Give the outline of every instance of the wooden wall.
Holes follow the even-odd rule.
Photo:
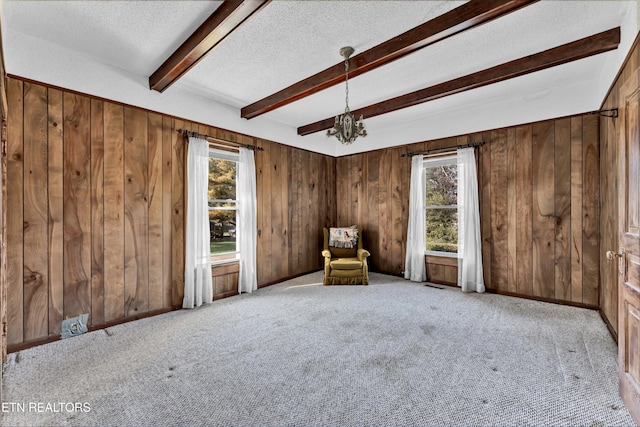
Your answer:
[[[404,269],[404,258],[406,251],[406,237],[408,218],[410,159],[400,157],[408,147],[397,147],[338,158],[336,162],[337,179],[336,188],[337,211],[336,226],[357,225],[362,229],[363,246],[370,251],[369,266],[370,270],[399,275]],[[419,144],[420,148],[425,144]]]
[[[429,282],[453,286],[457,286],[458,272],[458,261],[456,258],[435,256],[425,256],[426,271]]]
[[[266,150],[256,154],[259,229],[258,252],[258,283],[264,284],[320,269],[321,227],[332,222],[334,212],[335,160],[323,156],[152,112],[11,77],[8,81],[7,228],[8,320],[8,342],[10,350],[59,336],[62,319],[89,312],[89,326],[94,328],[176,308],[182,304],[184,248],[184,139],[177,129],[186,129],[230,140],[261,145]],[[237,271],[225,266],[212,270],[217,297],[237,291]]]
[[[256,156],[257,191],[259,208],[258,215],[258,240],[257,257],[258,285],[262,286],[280,281],[284,278],[322,269],[324,264],[321,254],[323,243],[322,228],[334,224],[336,216],[336,205],[340,204],[336,194],[336,160],[330,157],[259,139],[257,144],[265,150]]]
[[[7,348],[7,279],[6,275],[7,271],[6,258],[6,211],[5,207],[6,193],[6,146],[7,138],[6,125],[7,117],[6,76],[2,38],[2,31],[0,28],[0,117],[1,121],[0,130],[0,232],[0,403],[2,400],[3,369],[1,369],[1,365],[6,362]],[[0,21],[2,21],[2,12],[0,12]]]
[[[483,249],[487,287],[497,292],[598,307],[599,243],[599,171],[598,118],[586,114],[354,155],[338,159],[59,89],[14,78],[8,80],[7,216],[8,340],[11,349],[59,336],[61,319],[90,312],[90,325],[94,328],[176,308],[182,301],[184,245],[184,141],[176,129],[188,129],[226,139],[259,145],[266,150],[256,154],[258,205],[258,284],[262,286],[322,268],[322,226],[358,224],[364,228],[364,244],[372,253],[371,270],[399,275],[403,271],[408,211],[410,160],[403,153],[485,140],[478,157]],[[234,294],[238,273],[233,266],[220,266],[212,271],[216,297]],[[428,266],[432,279],[447,282],[456,276],[455,264],[438,259]]]
[[[617,147],[620,139],[624,139],[624,127],[621,122],[623,115],[619,118],[613,118],[601,117],[600,122],[600,146],[601,156],[600,160],[601,176],[600,189],[602,201],[601,206],[601,220],[600,229],[602,254],[610,250],[618,252],[619,248],[618,211],[619,211],[618,200],[617,161],[618,151]],[[600,309],[602,316],[608,324],[610,330],[617,336],[618,326],[618,287],[617,262],[607,260],[605,256],[601,255],[599,259],[601,283],[600,296]],[[603,104],[602,109],[623,108],[627,97],[638,89],[637,78],[640,68],[640,51],[638,47],[637,39],[628,57]]]
[[[484,269],[487,288],[497,292],[553,301],[569,302],[594,307],[598,307],[599,241],[599,168],[598,117],[589,115],[580,115],[388,149],[338,158],[337,163],[338,224],[360,224],[364,229],[364,245],[371,253],[371,270],[400,275],[404,264],[410,172],[410,157],[401,157],[402,153],[482,141],[486,143],[478,152],[478,170]],[[427,265],[429,271],[446,272],[445,264],[432,262]],[[454,277],[454,266],[449,266],[449,276]]]

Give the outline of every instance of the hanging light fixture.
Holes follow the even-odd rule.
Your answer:
[[[357,121],[349,108],[348,102],[349,98],[348,78],[349,64],[349,58],[354,51],[352,47],[348,46],[340,49],[340,53],[345,59],[345,74],[346,94],[345,101],[346,105],[344,113],[335,117],[334,127],[327,131],[327,137],[334,136],[343,144],[350,144],[354,142],[358,136],[366,137],[367,133],[362,122],[363,117],[362,114]]]

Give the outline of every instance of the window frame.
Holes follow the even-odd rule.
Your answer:
[[[240,260],[240,252],[238,246],[238,236],[240,232],[239,227],[238,202],[238,181],[239,157],[239,153],[230,152],[209,147],[208,157],[220,160],[234,162],[236,165],[236,175],[235,179],[236,183],[236,198],[223,200],[221,199],[208,199],[208,211],[235,211],[236,246],[236,250],[232,252],[226,252],[214,254],[210,253],[210,260],[212,265],[216,265],[237,262]],[[233,202],[236,207],[219,207],[211,206],[212,202],[224,203]]]
[[[458,204],[454,205],[427,205],[426,199],[427,195],[427,184],[426,177],[427,169],[442,166],[458,166],[457,153],[448,153],[435,157],[425,157],[423,160],[423,175],[422,177],[425,190],[424,196],[425,198],[424,202],[425,218],[425,255],[440,257],[458,258],[459,254],[458,251],[454,252],[436,251],[426,249],[427,238],[426,237],[426,218],[428,210],[441,209],[455,209],[456,213],[458,213]]]

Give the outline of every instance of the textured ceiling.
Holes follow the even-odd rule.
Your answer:
[[[338,85],[249,121],[240,118],[240,108],[341,61],[338,48],[351,44],[359,53],[465,3],[458,1],[273,1],[221,43],[206,58],[162,94],[149,91],[147,78],[221,3],[205,1],[3,1],[3,37],[8,72],[73,89],[317,151],[338,155],[521,123],[597,109],[637,33],[637,1],[541,1],[489,23],[447,39],[366,74],[350,80],[350,106],[352,110],[563,44],[621,25],[623,39],[618,50],[366,120],[369,136],[346,148],[318,133],[303,138],[296,135],[296,127],[339,114],[344,108],[344,84]],[[190,112],[189,104],[207,106]],[[80,75],[77,69],[93,70]]]

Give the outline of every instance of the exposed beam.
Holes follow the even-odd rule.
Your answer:
[[[351,58],[349,64],[349,76],[352,78],[389,63],[427,46],[495,19],[539,0],[472,0],[467,3],[395,37],[369,49]],[[340,83],[344,81],[344,61],[333,66],[277,92],[241,109],[241,118],[250,119],[278,108]]]
[[[149,84],[151,89],[162,92],[177,80],[195,65],[215,47],[249,18],[272,0],[225,0],[207,19],[149,78]]]
[[[400,96],[352,111],[356,117],[362,116],[368,118],[391,112],[462,92],[513,78],[616,49],[620,41],[620,26],[613,29],[600,33],[563,45],[471,74]],[[313,123],[298,128],[298,135],[306,135],[331,128],[334,124],[336,118],[332,117]]]

